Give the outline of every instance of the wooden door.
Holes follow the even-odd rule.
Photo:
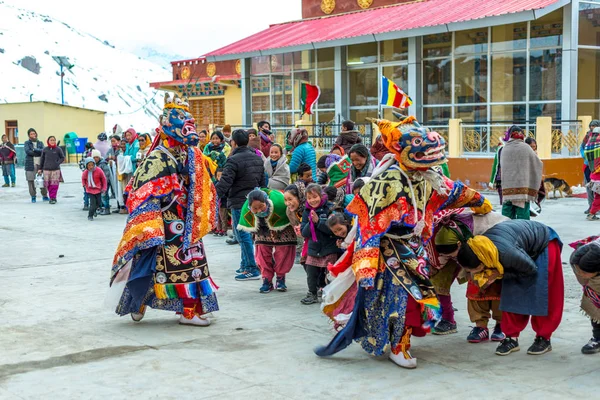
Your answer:
[[[15,120],[11,120],[9,121],[5,121],[5,133],[8,137],[9,141],[14,144],[18,144],[18,122]]]
[[[197,123],[197,130],[208,129],[209,125],[212,124],[219,126],[223,126],[225,123],[225,115],[224,98],[219,98],[217,99],[195,100],[190,100],[190,110]]]

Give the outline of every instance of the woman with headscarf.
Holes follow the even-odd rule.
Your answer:
[[[100,151],[101,155],[102,158],[106,158],[106,153],[110,150],[111,146],[110,142],[106,139],[108,139],[106,133],[102,132],[97,136],[97,140],[98,139],[94,145],[94,149]]]
[[[143,161],[146,157],[151,147],[152,143],[151,137],[148,133],[144,133],[138,136],[139,149],[136,155],[137,166],[139,167]]]
[[[208,133],[206,130],[202,130],[198,133],[199,139],[199,141],[198,146],[201,151],[205,151],[204,150],[207,144],[207,137]]]
[[[314,148],[308,140],[308,133],[306,129],[302,128],[295,128],[290,131],[288,142],[292,147],[292,155],[289,166],[290,166],[290,173],[293,174],[297,173],[299,165],[306,162],[312,169],[313,181],[317,181],[317,176],[316,153]]]
[[[297,240],[295,231],[287,216],[284,194],[278,190],[264,189],[257,189],[250,192],[241,212],[242,217],[237,228],[254,234],[254,240],[256,247],[256,260],[261,270],[263,284],[259,293],[269,293],[275,289],[281,292],[287,291],[285,276],[293,267]],[[276,285],[274,288],[273,281],[276,276]]]
[[[57,194],[60,182],[62,181],[60,166],[65,161],[65,156],[61,148],[57,146],[57,142],[55,136],[50,136],[47,141],[47,147],[44,148],[41,155],[39,174],[43,174],[44,180],[44,186],[47,188],[50,199],[50,204],[56,204],[57,200]]]
[[[359,178],[370,177],[372,174],[376,164],[375,158],[371,156],[367,147],[362,144],[356,144],[349,150],[349,155],[352,165],[349,176],[347,188],[347,193],[352,193],[352,186],[355,180]]]
[[[139,149],[138,133],[132,128],[130,128],[125,131],[126,149],[123,155],[130,158],[132,166],[132,173],[126,175],[127,183],[137,168],[137,156]]]

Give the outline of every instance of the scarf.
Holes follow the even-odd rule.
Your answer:
[[[592,132],[588,139],[585,143],[583,153],[584,153],[584,157],[588,164],[592,173],[600,172],[600,133]]]
[[[266,143],[271,144],[273,143],[269,136],[265,134],[261,131],[259,131],[259,133],[261,140],[265,141]]]
[[[94,180],[93,175],[93,174],[97,167],[95,167],[90,171],[91,170],[86,170],[88,171],[87,178],[88,186],[92,188],[97,188],[97,186]]]
[[[210,143],[207,145],[209,149],[209,153],[210,152],[214,151],[221,152],[223,151],[225,146],[225,142],[223,142],[217,146],[213,146],[215,145],[212,143]]]
[[[483,287],[488,281],[495,269],[500,275],[503,275],[504,271],[499,259],[499,253],[497,248],[491,240],[485,236],[475,236],[468,240],[467,243],[477,257],[484,265],[484,269],[480,272],[474,274],[473,279],[477,282],[479,287]]]
[[[50,139],[48,139],[47,142],[48,147],[50,147],[52,149],[56,148],[57,146],[56,144],[52,145],[51,143],[50,145]]]
[[[324,206],[327,202],[328,201],[328,197],[324,194],[323,193],[322,198],[320,203],[316,208],[312,208],[307,200],[304,207],[310,211],[315,211],[320,208]],[[311,233],[311,238],[313,242],[318,242],[315,225],[311,217],[309,217],[309,221]]]
[[[129,144],[133,144],[136,139],[137,141],[138,135],[134,129],[132,128],[128,128],[125,133],[129,132],[130,134],[131,132],[131,138],[128,142]]]
[[[512,139],[503,147],[500,158],[502,190],[503,202],[510,201],[514,203],[534,202],[537,200],[538,192],[542,178],[542,173],[543,165],[541,161],[529,146],[521,140],[517,139]]]

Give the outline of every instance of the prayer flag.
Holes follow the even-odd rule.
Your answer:
[[[411,98],[400,88],[390,80],[384,76],[382,76],[381,103],[383,105],[392,106],[398,108],[405,108],[409,107],[413,103]]]
[[[315,85],[311,85],[303,82],[301,89],[301,94],[300,103],[303,114],[312,114],[313,106],[317,102],[321,92],[319,87]]]

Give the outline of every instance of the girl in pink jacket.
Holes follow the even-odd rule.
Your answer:
[[[96,215],[97,210],[102,203],[101,200],[101,195],[107,191],[107,180],[105,175],[101,168],[97,168],[94,159],[89,157],[84,160],[86,168],[82,174],[82,182],[85,192],[89,195],[90,205],[88,215],[88,220],[93,222],[93,219]]]

